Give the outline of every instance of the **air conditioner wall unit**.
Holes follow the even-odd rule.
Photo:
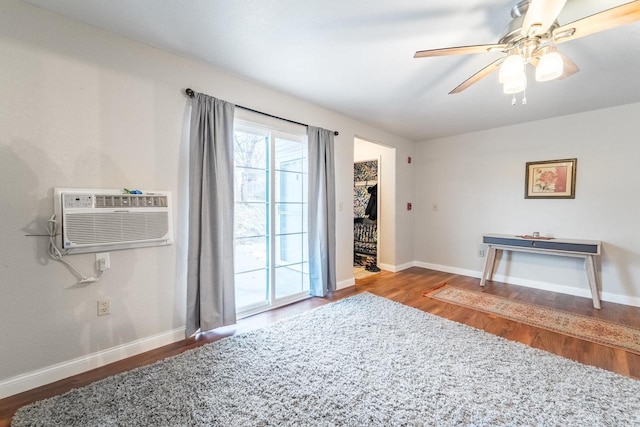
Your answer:
[[[54,210],[58,224],[57,245],[63,252],[69,254],[95,252],[153,246],[168,245],[173,243],[172,200],[170,191],[144,191],[140,194],[123,194],[122,190],[116,189],[54,188]]]

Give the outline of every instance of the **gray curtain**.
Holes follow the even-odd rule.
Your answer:
[[[336,290],[336,245],[335,212],[335,176],[334,153],[334,133],[328,130],[309,126],[307,131],[308,139],[309,173],[309,217],[308,221],[309,253],[310,293],[314,296],[325,296],[328,292]]]
[[[190,135],[189,186],[189,233],[188,250],[186,336],[190,336],[199,330],[204,331],[236,323],[234,276],[233,213],[234,200],[233,159],[233,135],[234,105],[197,92],[192,100]]]

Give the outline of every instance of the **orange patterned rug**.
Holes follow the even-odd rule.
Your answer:
[[[640,354],[640,328],[630,326],[582,315],[567,312],[538,305],[520,302],[482,292],[444,285],[427,291],[423,295],[432,298],[516,321],[596,343],[622,349],[633,353]]]

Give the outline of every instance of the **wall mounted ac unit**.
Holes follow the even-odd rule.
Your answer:
[[[165,245],[173,244],[173,226],[171,192],[165,191],[146,191],[141,194],[123,194],[122,190],[112,189],[82,189],[54,188],[54,210],[58,224],[59,234],[56,241],[60,249],[69,254]]]

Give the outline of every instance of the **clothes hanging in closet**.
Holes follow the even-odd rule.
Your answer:
[[[377,220],[377,183],[373,186],[368,188],[367,192],[371,195],[367,205],[365,209],[365,215],[367,215],[369,219],[373,220]]]

